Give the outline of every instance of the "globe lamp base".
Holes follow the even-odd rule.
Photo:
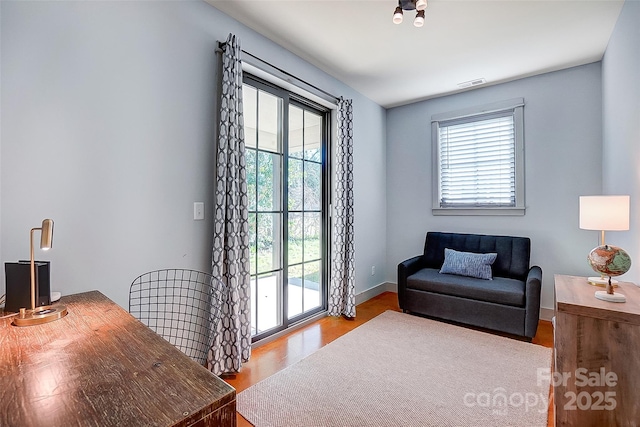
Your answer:
[[[609,279],[605,277],[594,276],[592,277],[588,277],[587,280],[590,285],[601,287],[606,287],[609,281]],[[611,283],[613,287],[618,287],[617,283],[619,282],[615,279],[611,279]]]
[[[622,303],[626,302],[626,297],[622,294],[618,293],[614,293],[610,294],[605,291],[596,291],[594,296],[598,299],[605,301],[611,302]]]

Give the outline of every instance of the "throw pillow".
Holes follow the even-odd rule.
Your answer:
[[[497,253],[492,253],[482,254],[456,251],[451,249],[445,248],[445,259],[439,273],[448,274],[453,274],[472,277],[481,279],[492,280],[492,273],[491,266],[497,257]]]

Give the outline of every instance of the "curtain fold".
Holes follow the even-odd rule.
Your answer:
[[[356,317],[355,296],[354,240],[353,177],[353,123],[352,100],[346,100],[341,98],[338,103],[337,119],[338,123],[338,131],[336,149],[336,183],[335,202],[333,208],[333,217],[332,238],[333,246],[331,254],[331,279],[328,304],[329,314],[335,316]]]
[[[225,289],[221,310],[221,320],[212,335],[213,341],[207,355],[207,366],[215,375],[238,372],[243,362],[248,361],[251,351],[250,282],[247,187],[243,122],[241,53],[240,43],[236,36],[230,34],[226,42],[222,47],[222,89],[220,103],[220,120],[217,145],[213,243],[212,252],[212,275],[224,283]]]

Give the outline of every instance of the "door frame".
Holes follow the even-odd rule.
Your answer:
[[[332,120],[333,116],[332,110],[328,108],[246,72],[243,75],[243,83],[281,98],[283,103],[282,114],[282,121],[279,128],[282,134],[280,154],[282,159],[281,176],[282,181],[281,194],[282,214],[281,237],[281,288],[279,292],[283,299],[278,302],[281,324],[275,327],[252,336],[252,343],[256,342],[278,333],[319,314],[328,310],[328,296],[330,279],[331,207],[331,176]],[[321,195],[321,268],[321,301],[319,307],[301,313],[291,318],[288,317],[288,219],[289,211],[286,202],[288,198],[288,166],[289,108],[290,104],[310,111],[321,116],[323,121],[322,132],[321,157],[322,190]],[[256,271],[256,286],[259,275]]]

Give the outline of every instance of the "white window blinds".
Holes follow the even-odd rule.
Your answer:
[[[438,140],[440,180],[439,208],[483,208],[516,207],[516,154],[514,110],[441,122],[438,127]]]
[[[431,117],[432,131],[432,215],[525,215],[524,180],[524,98],[515,98],[507,100],[436,114]]]

